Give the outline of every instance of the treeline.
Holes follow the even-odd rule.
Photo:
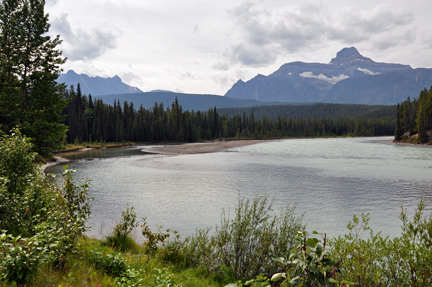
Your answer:
[[[78,84],[76,91],[73,86],[63,94],[70,101],[64,112],[65,123],[69,128],[67,135],[67,143],[73,143],[90,142],[94,141],[103,142],[121,142],[125,141],[144,142],[192,142],[222,138],[258,138],[309,137],[332,136],[381,136],[394,134],[395,121],[390,116],[377,118],[352,118],[347,117],[333,118],[328,117],[318,118],[297,118],[278,115],[274,120],[264,116],[256,118],[253,110],[250,114],[235,115],[231,117],[226,114],[222,114],[214,108],[207,111],[184,111],[176,98],[167,109],[162,103],[155,103],[153,109],[147,109],[142,106],[136,109],[133,104],[126,101],[122,104],[117,100],[112,105],[104,103],[102,99],[92,99],[91,95],[87,96],[82,94]]]
[[[219,114],[226,114],[231,117],[245,113],[248,115],[253,111],[256,118],[263,118],[263,116],[275,120],[278,115],[296,118],[330,118],[334,119],[343,118],[372,118],[389,117],[392,119],[396,119],[396,106],[371,105],[351,104],[318,103],[317,103],[315,104],[291,105],[266,106],[238,108],[225,108],[219,109]]]
[[[410,99],[410,97],[405,101],[397,105],[397,114],[395,134],[395,140],[398,141],[414,143],[427,143],[432,144],[432,86],[429,91],[426,88],[420,93],[418,98]]]

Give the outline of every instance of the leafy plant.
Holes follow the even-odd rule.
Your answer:
[[[408,220],[407,211],[402,208],[400,217],[402,221],[402,235],[393,239],[382,237],[380,233],[374,234],[368,225],[369,219],[368,215],[363,215],[361,220],[354,215],[353,222],[348,224],[349,234],[335,239],[330,242],[333,256],[340,262],[340,269],[344,272],[336,274],[337,280],[344,279],[355,282],[356,286],[428,286],[432,285],[432,243],[432,214],[428,218],[424,214],[426,204],[422,199],[416,208],[412,221]],[[370,237],[365,239],[360,237],[360,232],[370,230]]]
[[[128,203],[126,210],[122,212],[121,221],[114,227],[113,234],[106,237],[105,244],[123,252],[127,250],[134,249],[136,245],[133,239],[129,237],[134,228],[138,226],[138,222],[136,220],[136,214],[133,205],[131,208]]]
[[[221,225],[216,227],[216,231],[211,241],[215,249],[213,256],[213,261],[219,266],[225,265],[232,268],[234,278],[238,280],[244,280],[258,275],[262,273],[267,276],[279,270],[278,264],[272,258],[278,255],[285,253],[294,246],[294,239],[296,235],[296,231],[305,227],[301,223],[301,219],[294,216],[295,207],[288,207],[281,212],[280,216],[271,216],[273,200],[269,200],[268,195],[261,197],[256,196],[253,200],[245,199],[240,199],[235,211],[235,218],[231,219],[223,213],[221,223]]]
[[[312,233],[321,236],[321,240],[313,237],[307,238],[307,234],[306,231],[299,231],[296,239],[299,243],[298,247],[292,250],[288,253],[287,258],[281,257],[275,259],[275,261],[279,262],[287,268],[286,272],[274,274],[271,279],[273,281],[278,281],[285,277],[285,283],[292,286],[315,286],[319,284],[322,286],[326,286],[332,283],[338,286],[341,285],[350,285],[354,284],[347,281],[338,281],[333,278],[337,270],[337,264],[330,258],[328,250],[326,248],[326,236],[316,231]]]
[[[137,286],[141,286],[143,271],[141,270],[137,270],[128,265],[125,259],[118,253],[112,253],[105,255],[101,252],[95,251],[90,251],[88,258],[89,263],[93,264],[96,268],[104,271],[109,275],[117,278],[118,285],[132,287]]]
[[[150,255],[154,255],[156,252],[158,247],[157,244],[159,243],[163,243],[170,236],[169,233],[163,233],[160,231],[163,227],[159,226],[157,232],[153,233],[149,227],[148,227],[146,222],[146,218],[143,218],[143,223],[141,227],[143,236],[147,239],[144,243],[145,245],[148,249],[148,260]]]
[[[44,243],[39,234],[27,239],[20,236],[14,237],[3,232],[0,236],[0,257],[1,261],[0,266],[0,281],[15,282],[20,286],[25,284],[28,280],[37,270],[42,261],[47,258],[47,247]]]
[[[69,170],[65,165],[63,174],[64,180],[63,187],[59,190],[61,196],[60,201],[66,209],[57,209],[49,211],[49,221],[52,233],[53,233],[58,241],[55,251],[56,257],[55,261],[57,266],[64,268],[68,254],[70,253],[74,254],[77,252],[76,248],[79,244],[79,240],[89,228],[86,223],[90,216],[91,212],[90,208],[91,208],[90,200],[93,200],[88,196],[89,180],[80,186],[76,185],[73,179],[72,174],[75,170]]]
[[[152,284],[147,285],[150,287],[180,287],[183,285],[179,284],[175,284],[172,278],[172,274],[168,273],[168,269],[166,268],[162,268],[164,269],[155,269],[156,273],[157,274],[153,274],[153,277]]]

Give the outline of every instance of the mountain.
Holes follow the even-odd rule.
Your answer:
[[[366,104],[395,104],[404,100],[409,96],[416,96],[423,89],[432,85],[431,69],[413,69],[408,65],[379,63],[361,55],[355,47],[342,49],[328,64],[315,63],[293,62],[285,64],[269,76],[259,75],[246,82],[239,80],[224,96],[241,99],[252,99],[262,101],[309,102],[353,103]]]
[[[72,85],[76,88],[78,83],[80,83],[82,94],[90,94],[94,96],[110,94],[141,93],[142,91],[136,87],[132,87],[122,82],[122,80],[117,76],[110,78],[94,77],[90,77],[85,74],[76,74],[73,70],[69,70],[66,74],[61,74],[57,80],[60,83],[64,83],[70,87]]]
[[[211,108],[217,107],[217,109],[231,107],[255,107],[257,106],[289,104],[294,105],[298,103],[276,102],[267,102],[252,100],[237,99],[214,95],[177,93],[168,91],[162,91],[158,91],[141,93],[127,94],[115,94],[100,96],[96,97],[103,100],[104,103],[109,104],[113,104],[113,102],[119,100],[122,105],[124,101],[133,102],[135,108],[139,108],[141,104],[145,108],[152,108],[156,102],[160,104],[163,103],[164,107],[170,107],[173,101],[177,98],[183,110],[206,111]]]

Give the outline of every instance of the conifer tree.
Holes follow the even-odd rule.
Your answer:
[[[16,126],[20,127],[23,133],[31,139],[39,153],[46,154],[51,150],[59,148],[66,131],[66,126],[62,124],[61,112],[65,108],[66,103],[62,96],[64,86],[56,83],[57,76],[61,72],[60,65],[66,61],[61,56],[61,51],[55,48],[61,43],[58,35],[54,40],[46,35],[49,30],[48,15],[44,11],[45,0],[2,0],[0,4],[0,118],[0,129],[4,132],[8,132]]]

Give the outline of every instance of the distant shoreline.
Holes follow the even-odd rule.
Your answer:
[[[143,151],[147,153],[164,154],[171,155],[194,154],[198,154],[211,153],[223,151],[233,148],[238,147],[256,144],[265,142],[276,141],[274,140],[234,140],[232,141],[217,141],[194,143],[156,146],[143,149]]]
[[[271,140],[246,140],[214,141],[191,143],[165,144],[161,144],[160,146],[156,146],[149,144],[141,144],[122,146],[117,146],[117,148],[122,148],[134,146],[143,146],[143,152],[148,153],[171,155],[194,154],[199,154],[219,152],[229,149],[237,147],[245,146],[265,142],[276,141],[277,139]],[[63,163],[69,162],[69,160],[61,157],[62,154],[66,154],[74,152],[78,152],[96,149],[102,149],[99,147],[89,147],[91,148],[86,148],[56,152],[54,158],[56,159],[41,166],[42,171],[44,171],[50,166]],[[145,148],[146,145],[151,147]]]

